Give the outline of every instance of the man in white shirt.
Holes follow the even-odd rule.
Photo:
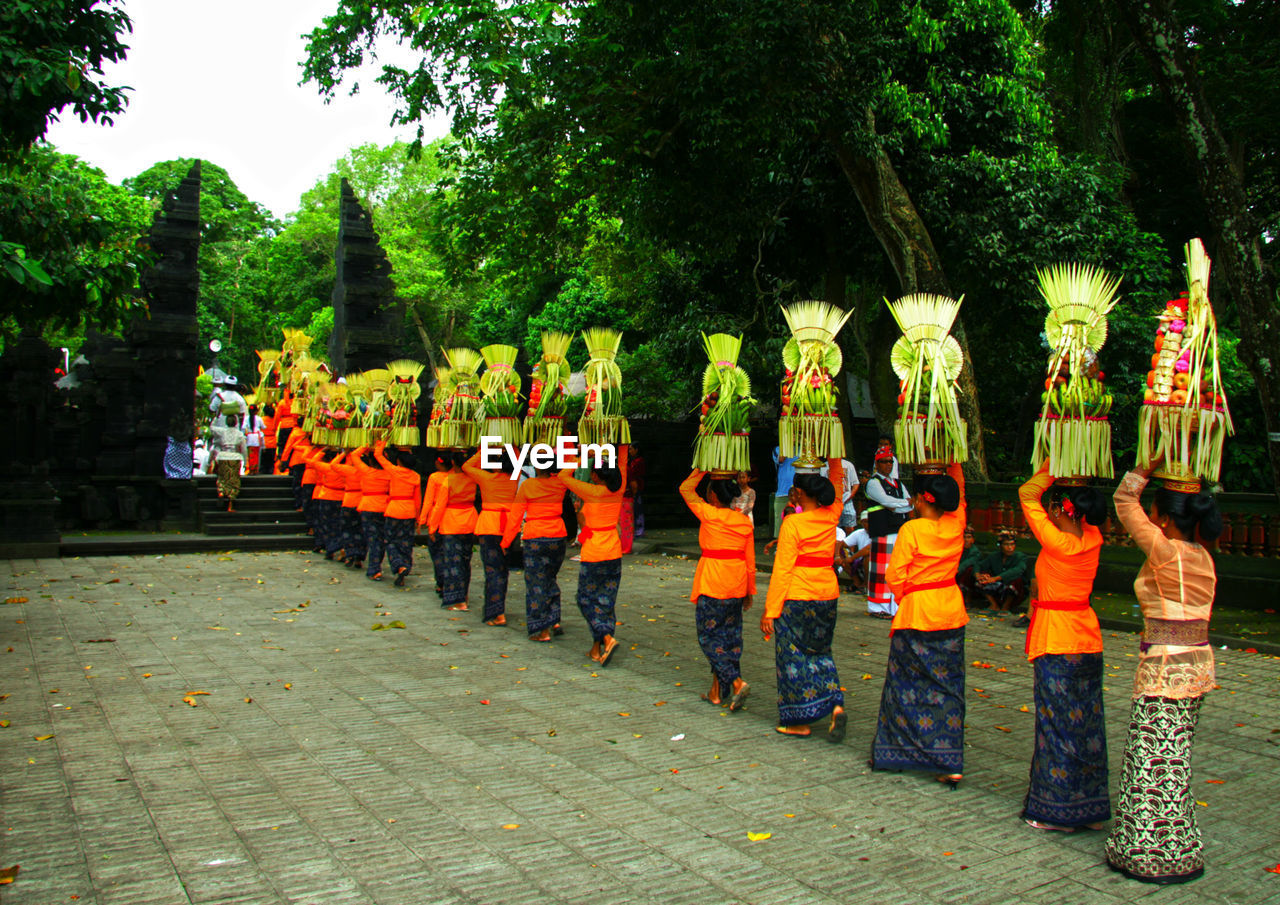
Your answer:
[[[870,504],[867,509],[868,519],[868,532],[872,539],[871,552],[868,569],[868,613],[877,618],[890,619],[897,613],[897,603],[885,580],[889,561],[900,525],[904,523],[912,508],[911,498],[902,482],[891,476],[897,463],[890,445],[882,444],[875,454],[875,469],[864,492]]]
[[[844,475],[842,502],[842,511],[838,526],[846,531],[854,529],[857,523],[857,514],[852,499],[858,488],[860,481],[856,468],[849,459],[841,459]],[[825,463],[818,471],[824,477],[828,476],[829,468]]]
[[[212,427],[222,427],[226,425],[225,416],[230,415],[237,415],[237,422],[243,422],[248,412],[248,406],[242,395],[238,391],[238,379],[228,375],[215,385],[210,399],[209,410],[214,416]]]

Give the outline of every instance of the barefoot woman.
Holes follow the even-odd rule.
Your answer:
[[[826,736],[835,743],[844,739],[846,718],[841,688],[832,653],[832,645],[839,591],[833,567],[835,532],[840,517],[842,489],[818,474],[797,474],[793,487],[798,489],[801,511],[783,520],[765,608],[760,625],[766,641],[776,634],[775,647],[779,714],[778,733],[803,737],[811,733],[809,724],[831,715]],[[843,469],[839,459],[832,459],[828,472],[843,484]]]

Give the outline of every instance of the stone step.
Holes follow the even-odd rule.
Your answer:
[[[295,528],[294,536],[303,535],[307,529],[305,523],[300,522],[295,525],[276,522],[247,522],[243,521],[217,522],[206,521],[204,525],[204,533],[210,537],[223,537],[269,535],[278,535],[286,533]]]
[[[261,511],[268,510],[295,513],[295,508],[292,496],[283,497],[279,496],[239,496],[236,501],[236,510]],[[226,500],[213,496],[207,497],[201,496],[199,501],[202,511],[213,511],[224,510],[226,506]]]
[[[238,502],[235,512],[229,512],[221,508],[203,511],[202,516],[205,524],[250,523],[272,523],[290,525],[305,525],[305,520],[301,514],[290,508],[286,510],[278,509],[250,510],[242,509]]]
[[[118,556],[213,552],[271,550],[275,551],[310,550],[310,538],[297,534],[273,534],[249,536],[229,536],[139,534],[103,537],[67,537],[59,544],[59,552],[62,557],[85,556]]]

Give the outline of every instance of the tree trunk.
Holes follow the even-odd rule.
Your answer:
[[[1183,31],[1177,26],[1168,0],[1122,0],[1120,8],[1178,123],[1214,232],[1211,243],[1215,261],[1236,305],[1240,357],[1256,383],[1268,435],[1276,438],[1280,423],[1273,373],[1280,365],[1280,335],[1277,331],[1276,286],[1263,265],[1260,242],[1261,230],[1248,205],[1242,174],[1234,162],[1190,60]],[[1267,444],[1273,491],[1280,495],[1280,444],[1273,440]]]
[[[845,143],[837,141],[834,146],[836,157],[866,216],[870,226],[892,263],[903,294],[926,292],[954,297],[945,275],[940,258],[925,225],[885,151],[879,148],[868,154],[857,153]],[[960,391],[959,406],[968,428],[969,470],[985,481],[988,476],[978,392],[962,318],[958,317],[952,330],[964,353],[964,367],[959,379]],[[884,396],[885,379],[873,379],[892,373],[889,356],[892,342],[870,346],[873,398],[879,413],[896,409],[896,390],[887,402]],[[874,115],[867,111],[869,129],[874,133]]]

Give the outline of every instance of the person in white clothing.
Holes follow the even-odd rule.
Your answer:
[[[856,467],[849,459],[841,459],[844,476],[841,516],[839,522],[839,527],[847,532],[857,528],[857,512],[853,500],[853,495],[857,492],[860,482]],[[819,474],[827,478],[829,467],[825,463],[819,470]]]
[[[885,579],[890,558],[899,528],[904,523],[912,509],[912,500],[903,483],[891,475],[897,463],[891,446],[882,443],[875,456],[875,470],[868,481],[865,494],[870,504],[867,509],[869,534],[872,539],[871,552],[868,562],[868,614],[876,618],[891,619],[897,612],[897,603]]]

